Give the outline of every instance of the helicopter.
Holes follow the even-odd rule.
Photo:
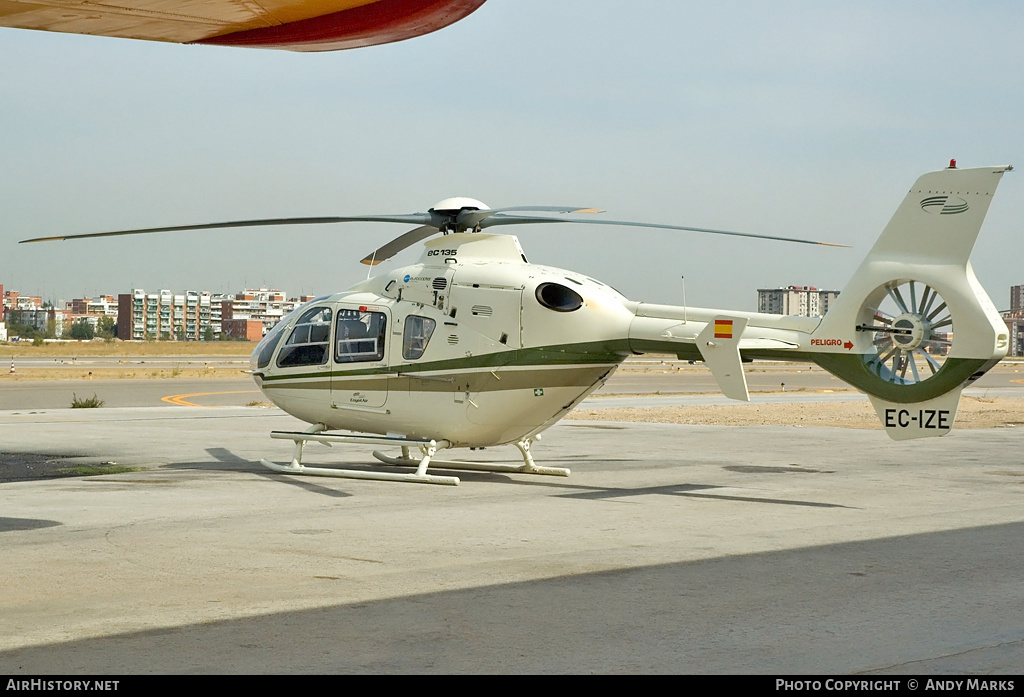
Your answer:
[[[725,397],[750,401],[742,363],[757,360],[813,362],[868,395],[887,435],[896,440],[947,435],[954,424],[961,391],[1004,357],[1008,348],[1007,328],[973,273],[969,259],[997,184],[1010,166],[958,169],[954,159],[947,168],[920,176],[846,287],[823,317],[792,316],[631,302],[608,285],[579,273],[529,263],[516,236],[486,232],[487,228],[517,224],[582,223],[664,228],[815,244],[826,243],[701,228],[620,221],[565,218],[562,214],[594,214],[597,209],[541,206],[492,209],[470,198],[444,199],[425,213],[331,218],[281,218],[36,238],[25,242],[215,228],[367,221],[418,225],[361,260],[372,267],[426,239],[418,262],[365,280],[347,290],[315,298],[293,311],[262,338],[250,357],[250,371],[261,392],[282,410],[312,425],[304,431],[273,431],[270,436],[294,442],[292,461],[284,465],[263,459],[262,465],[280,473],[455,485],[460,478],[432,473],[428,468],[568,476],[569,469],[536,464],[530,445],[605,382],[628,356],[647,353],[675,354],[680,360],[704,361]],[[302,464],[303,448],[309,441],[398,447],[401,455],[372,452],[384,464],[415,468],[410,472],[312,467]],[[437,460],[440,450],[508,445],[517,447],[523,464]]]

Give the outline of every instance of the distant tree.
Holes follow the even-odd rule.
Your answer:
[[[212,326],[207,325],[203,332],[202,341],[214,341],[216,337]]]
[[[78,340],[90,340],[94,338],[95,332],[91,324],[85,319],[81,319],[73,324],[70,331],[70,338]]]
[[[53,339],[57,338],[57,324],[55,318],[51,318],[47,321],[45,333],[45,338]]]
[[[42,339],[44,334],[31,325],[13,322],[8,322],[8,335],[18,337],[25,340],[33,340],[38,337]]]
[[[116,334],[116,322],[114,318],[110,316],[103,316],[98,319],[96,334],[98,336],[107,339],[115,338]]]

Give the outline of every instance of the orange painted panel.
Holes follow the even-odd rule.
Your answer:
[[[203,43],[298,50],[335,50],[393,42],[435,31],[463,18],[481,6],[485,0],[259,0],[120,0],[115,4],[77,0],[0,0],[0,27],[7,27],[181,43]]]

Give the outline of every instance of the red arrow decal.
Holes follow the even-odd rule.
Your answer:
[[[848,350],[852,349],[854,345],[852,342],[848,341],[842,345],[842,346]]]

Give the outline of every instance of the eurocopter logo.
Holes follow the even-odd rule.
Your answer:
[[[938,195],[929,197],[922,200],[920,204],[922,209],[926,212],[935,214],[946,215],[956,214],[966,212],[969,207],[968,203],[964,200],[957,197],[945,195]]]

